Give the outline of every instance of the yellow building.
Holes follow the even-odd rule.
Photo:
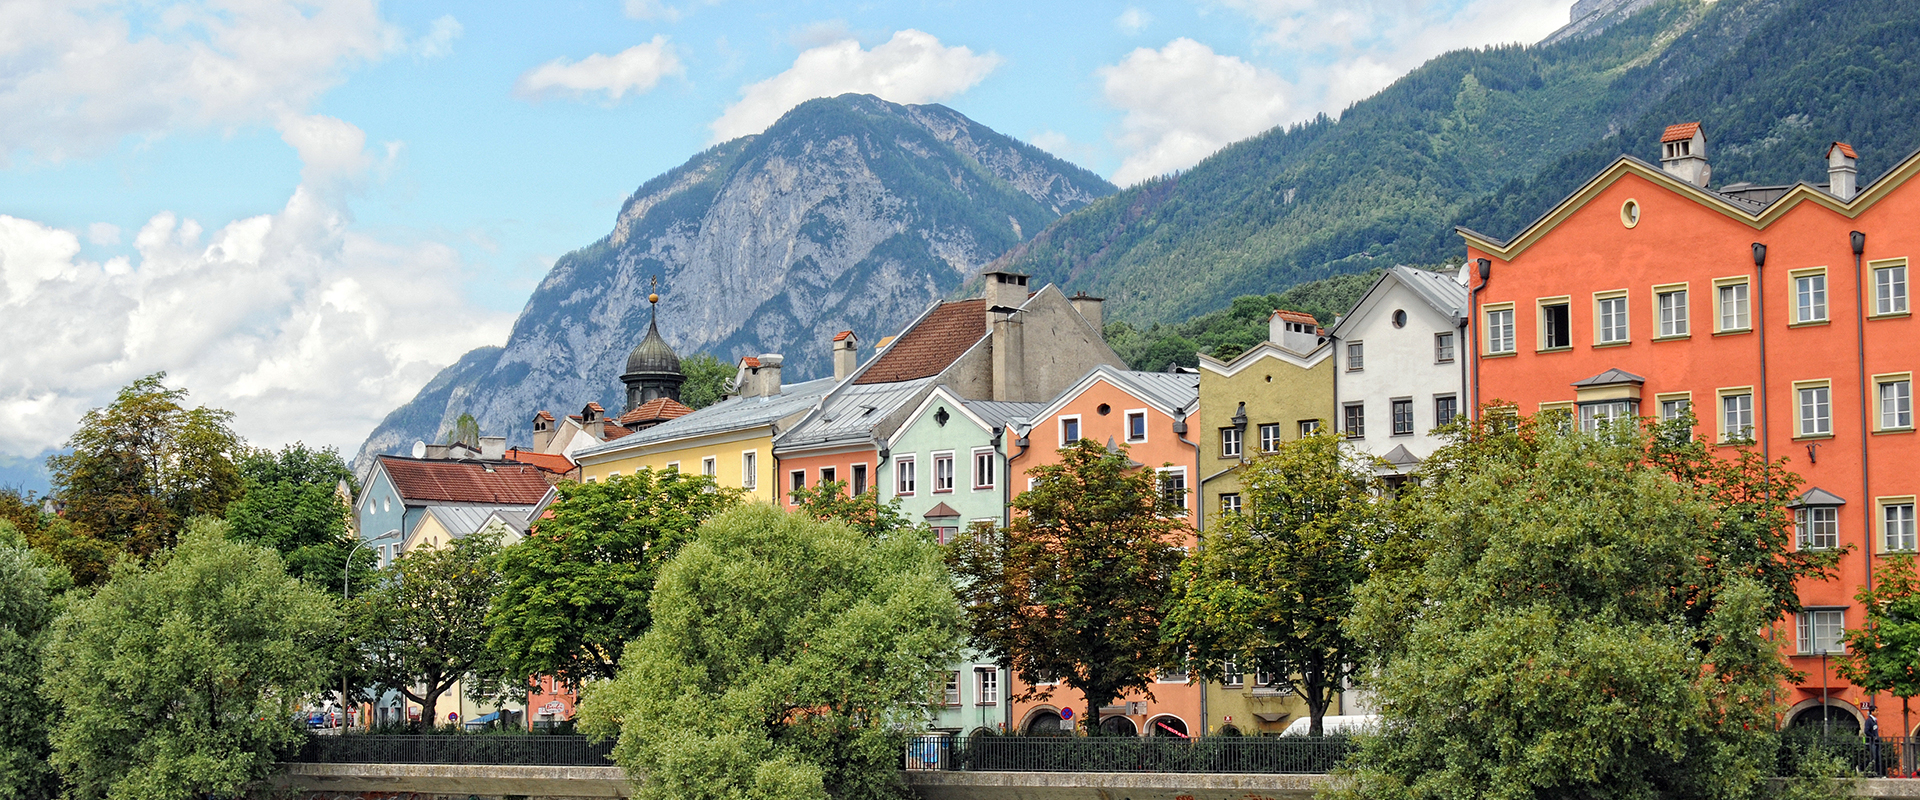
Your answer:
[[[1200,469],[1202,547],[1208,519],[1239,511],[1241,492],[1239,468],[1257,453],[1274,451],[1281,442],[1294,440],[1329,423],[1335,411],[1334,358],[1313,317],[1296,312],[1276,310],[1270,319],[1270,338],[1227,362],[1200,354],[1200,411],[1196,435],[1201,444]],[[1280,732],[1291,721],[1307,714],[1306,704],[1272,676],[1261,673],[1251,664],[1242,676],[1207,686],[1204,731],[1215,734],[1228,725],[1246,735]]]
[[[743,489],[751,500],[771,502],[781,498],[772,440],[812,410],[836,383],[831,377],[790,385],[780,384],[780,362],[777,356],[743,359],[735,387],[739,393],[708,407],[633,434],[577,451],[573,456],[587,483],[615,475],[630,475],[642,469],[673,470],[712,476],[720,486]]]

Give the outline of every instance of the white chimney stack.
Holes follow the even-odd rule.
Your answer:
[[[1690,122],[1668,126],[1663,133],[1661,163],[1663,170],[1682,180],[1703,188],[1709,185],[1711,173],[1706,157],[1707,147],[1701,123]]]
[[[1857,156],[1852,147],[1844,142],[1835,142],[1830,145],[1827,155],[1829,182],[1829,192],[1842,201],[1851,201],[1857,193]]]
[[[758,396],[767,397],[779,396],[782,392],[782,381],[781,376],[783,359],[782,355],[769,353],[758,356],[760,366],[756,373],[759,385]]]
[[[1319,327],[1314,317],[1305,313],[1287,310],[1276,310],[1271,314],[1269,324],[1270,328],[1269,341],[1291,352],[1302,355],[1312,352],[1319,344]]]
[[[851,330],[836,333],[831,344],[835,381],[843,381],[854,372],[858,365],[858,339]]]

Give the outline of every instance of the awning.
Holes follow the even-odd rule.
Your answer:
[[[465,723],[467,725],[483,725],[497,720],[501,715],[499,711],[496,711],[470,720]]]
[[[1285,712],[1255,712],[1254,716],[1263,722],[1270,723],[1277,723],[1283,721],[1291,715]]]

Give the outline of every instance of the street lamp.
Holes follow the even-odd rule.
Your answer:
[[[374,542],[396,536],[401,532],[397,529],[368,539],[359,539],[349,551],[343,565],[343,604],[342,613],[346,611],[345,605],[349,601],[350,575],[351,561],[356,552]],[[340,711],[343,733],[347,723],[348,695],[346,669],[342,671],[340,696]]]

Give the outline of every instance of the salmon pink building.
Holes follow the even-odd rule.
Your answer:
[[[1920,332],[1909,311],[1908,263],[1920,250],[1920,186],[1907,186],[1920,167],[1920,154],[1911,155],[1866,186],[1856,186],[1856,152],[1843,142],[1804,156],[1825,166],[1828,181],[1780,186],[1711,183],[1705,131],[1693,123],[1667,128],[1658,165],[1625,155],[1508,242],[1461,228],[1468,247],[1473,365],[1469,409],[1494,401],[1514,401],[1524,413],[1564,407],[1586,428],[1633,416],[1674,417],[1691,408],[1699,421],[1694,435],[1728,451],[1746,447],[1787,464],[1804,479],[1803,493],[1793,501],[1797,547],[1849,548],[1831,581],[1805,581],[1799,589],[1804,611],[1782,622],[1775,635],[1804,681],[1786,688],[1787,724],[1859,725],[1868,696],[1832,671],[1842,631],[1865,623],[1854,594],[1872,583],[1888,554],[1916,551],[1915,497],[1920,494],[1920,440],[1915,433],[1912,378],[1920,359]]]

